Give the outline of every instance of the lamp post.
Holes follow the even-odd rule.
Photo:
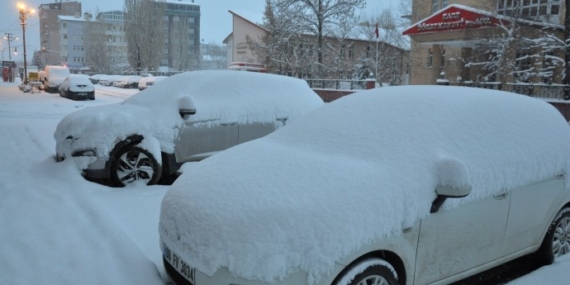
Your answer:
[[[19,3],[18,6],[19,11],[20,15],[20,24],[22,25],[23,37],[24,59],[24,84],[26,85],[28,84],[27,71],[27,61],[26,44],[25,29],[27,16],[28,14],[32,14],[35,12],[34,9],[28,9],[23,3]]]

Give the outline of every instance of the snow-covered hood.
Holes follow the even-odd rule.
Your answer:
[[[236,276],[267,281],[279,279],[299,268],[309,274],[309,283],[326,275],[336,262],[368,243],[402,231],[406,227],[429,215],[436,186],[472,186],[472,192],[467,198],[448,200],[443,208],[449,208],[483,198],[536,181],[568,173],[570,157],[570,128],[559,112],[548,103],[521,95],[480,89],[443,86],[383,87],[344,97],[312,112],[266,137],[234,147],[186,169],[163,198],[159,229],[162,240],[192,266],[209,276],[222,266]]]

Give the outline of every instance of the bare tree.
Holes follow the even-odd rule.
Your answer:
[[[170,60],[172,64],[172,67],[178,71],[184,71],[189,69],[191,61],[190,40],[188,26],[189,21],[187,16],[174,16],[173,19],[172,29],[170,30],[168,42],[169,42],[170,56]]]
[[[156,3],[151,0],[124,0],[124,10],[126,14],[125,33],[128,46],[128,61],[132,68],[139,72],[143,70],[154,70],[159,66],[161,53],[164,46],[164,42],[163,27],[164,23],[162,18],[163,14],[162,10],[156,8]]]
[[[111,73],[110,57],[107,45],[108,39],[106,33],[106,25],[98,19],[91,18],[90,20],[85,22],[84,31],[85,59],[86,65],[90,67],[93,71],[107,74]],[[100,10],[96,7],[93,11],[93,15],[98,15]]]
[[[314,35],[317,39],[316,47],[317,55],[317,61],[319,65],[319,75],[323,75],[323,70],[324,36],[332,29],[339,24],[341,19],[349,18],[353,18],[358,9],[364,8],[365,4],[365,0],[272,0],[273,6],[282,12],[290,19],[302,27],[302,32]]]

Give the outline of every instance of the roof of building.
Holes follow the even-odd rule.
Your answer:
[[[563,26],[546,22],[535,21],[526,19],[517,19],[496,13],[459,4],[451,4],[414,24],[405,30],[403,33],[412,35],[417,33],[417,29],[422,25],[431,25],[430,23],[440,17],[444,14],[450,12],[464,11],[488,17],[491,19],[487,25],[478,25],[477,28],[483,28],[498,25],[494,22],[502,22],[507,24],[514,20],[520,23],[535,26],[548,27],[552,28],[563,29]],[[456,24],[456,28],[450,27],[449,30],[461,30],[465,28]],[[435,32],[428,30],[419,33]]]
[[[62,15],[58,15],[58,20],[61,21],[80,21],[82,22],[86,20],[81,16],[77,17],[78,16],[70,16]]]

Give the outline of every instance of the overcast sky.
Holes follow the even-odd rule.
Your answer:
[[[222,44],[223,39],[228,36],[232,29],[231,16],[227,11],[230,10],[237,12],[248,18],[258,16],[260,21],[262,17],[265,4],[265,0],[194,0],[195,4],[201,5],[201,38],[207,43],[213,43]],[[8,42],[4,39],[5,33],[12,33],[13,37],[21,38],[11,44],[18,46],[18,55],[14,56],[12,48],[12,60],[22,60],[23,49],[22,48],[22,28],[19,22],[19,13],[17,7],[18,2],[25,3],[36,10],[36,14],[28,18],[26,29],[26,40],[28,60],[31,60],[34,51],[40,49],[39,30],[39,21],[37,15],[37,9],[42,4],[53,3],[57,1],[53,0],[28,0],[24,1],[12,0],[0,0],[0,31],[1,35],[0,46],[3,60],[8,60]],[[83,12],[88,12],[97,8],[101,11],[122,10],[123,6],[123,1],[119,0],[79,0],[82,4]],[[367,0],[367,7],[364,12],[368,15],[376,14],[387,8],[391,8],[398,12],[398,4],[400,0]],[[254,22],[258,19],[252,19]]]

